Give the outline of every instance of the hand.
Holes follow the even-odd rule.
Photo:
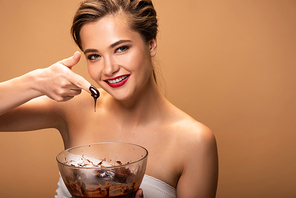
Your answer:
[[[80,52],[76,51],[72,57],[65,59],[54,64],[47,68],[39,70],[39,77],[37,82],[36,89],[40,91],[42,94],[47,96],[52,99],[60,102],[63,101],[67,101],[71,99],[75,96],[80,94],[82,89],[90,93],[89,88],[91,85],[89,82],[79,75],[75,73],[70,69],[74,66],[80,61],[81,56]]]
[[[144,198],[143,194],[143,190],[140,188],[137,192],[135,196],[135,198]]]

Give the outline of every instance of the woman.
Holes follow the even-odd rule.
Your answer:
[[[215,197],[217,184],[218,170],[217,150],[214,136],[210,129],[192,118],[168,102],[162,95],[157,86],[152,60],[157,51],[157,23],[156,14],[151,0],[89,0],[81,4],[73,20],[72,31],[73,38],[86,57],[89,75],[101,87],[95,113],[93,108],[94,102],[89,93],[90,83],[80,76],[71,71],[72,67],[79,62],[81,55],[78,51],[71,57],[61,61],[47,68],[36,70],[22,76],[0,84],[0,116],[0,131],[17,131],[47,128],[56,128],[61,134],[66,148],[88,143],[112,141],[136,143],[143,146],[149,150],[149,158],[145,176],[141,185],[145,198],[166,197],[191,198],[198,197]],[[60,179],[56,197],[69,197],[64,185]],[[140,189],[135,197],[140,197],[142,192]],[[88,92],[81,92],[82,88]]]

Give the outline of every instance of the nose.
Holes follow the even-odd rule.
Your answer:
[[[105,56],[104,59],[104,64],[103,73],[107,76],[111,76],[119,70],[119,66],[116,62],[112,56]]]

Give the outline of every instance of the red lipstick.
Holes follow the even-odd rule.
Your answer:
[[[123,86],[128,80],[130,76],[131,75],[123,75],[121,76],[117,76],[117,77],[104,80],[109,86],[113,88],[117,88]]]

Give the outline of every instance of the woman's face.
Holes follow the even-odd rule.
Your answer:
[[[88,71],[91,77],[99,86],[105,90],[115,98],[119,100],[125,100],[144,87],[144,86],[152,76],[152,66],[151,57],[155,56],[156,52],[156,38],[148,42],[149,43],[144,42],[139,33],[134,31],[129,28],[128,22],[126,17],[122,15],[108,15],[99,20],[98,21],[86,24],[82,28],[80,34],[82,43],[82,47],[87,61]]]

